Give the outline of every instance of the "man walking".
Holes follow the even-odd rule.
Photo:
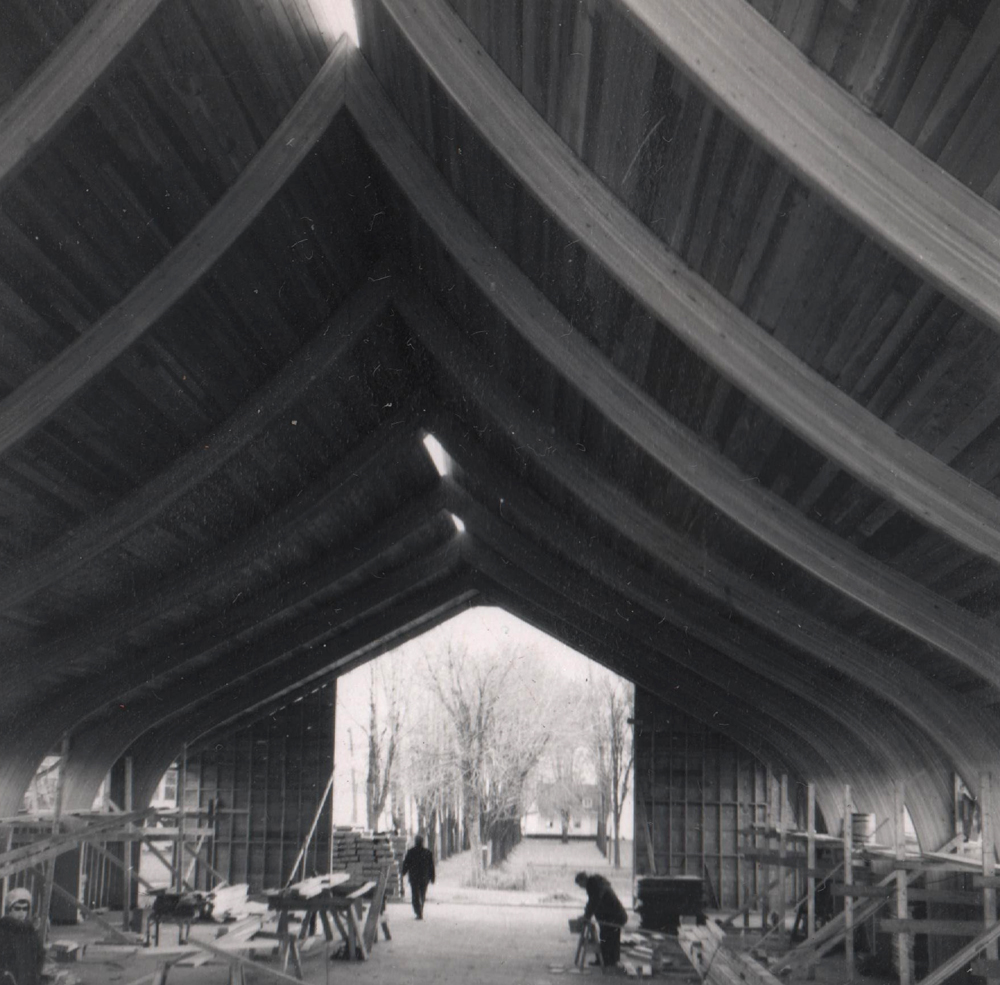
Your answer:
[[[433,853],[423,846],[423,835],[417,834],[414,839],[414,846],[409,849],[404,857],[401,874],[408,877],[410,886],[412,906],[417,920],[422,920],[427,888],[428,884],[435,882],[435,874]]]

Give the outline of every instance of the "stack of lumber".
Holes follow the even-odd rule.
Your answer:
[[[399,871],[406,838],[396,838],[387,834],[369,834],[354,829],[337,827],[334,832],[333,855],[333,869],[348,871],[353,881],[376,881],[383,867],[389,866],[389,880],[386,892],[389,898],[400,894],[400,880]],[[401,850],[395,847],[394,842],[401,843]]]
[[[702,926],[681,924],[678,931],[678,940],[682,950],[702,980],[714,985],[780,985],[779,980],[749,954],[738,952],[727,945],[724,930],[716,923],[710,921]]]

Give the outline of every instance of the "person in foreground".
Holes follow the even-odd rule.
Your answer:
[[[20,887],[9,890],[4,900],[4,915],[0,920],[0,985],[35,985],[41,981],[41,973],[44,962],[44,949],[38,932],[31,919],[32,896],[29,890]]]
[[[604,965],[610,967],[617,965],[620,955],[620,941],[621,929],[627,922],[627,913],[608,880],[599,874],[589,874],[582,870],[575,876],[575,883],[587,891],[588,900],[583,916],[586,921],[592,917],[596,918],[600,927],[601,952]]]
[[[417,834],[414,839],[414,845],[405,854],[402,867],[401,874],[408,877],[410,886],[412,906],[417,920],[422,920],[427,888],[429,884],[435,882],[435,874],[433,853],[423,846],[423,835]]]

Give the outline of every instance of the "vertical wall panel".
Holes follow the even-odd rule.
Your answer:
[[[333,768],[335,682],[327,683],[263,718],[225,735],[213,735],[206,744],[189,749],[185,807],[209,813],[216,834],[208,850],[212,864],[232,883],[249,883],[252,891],[281,886],[287,878],[310,827]],[[305,876],[327,871],[330,849],[331,803],[326,801],[305,861]],[[206,867],[198,865],[197,884],[205,888],[212,883]]]
[[[647,817],[657,875],[697,875],[706,880],[705,897],[709,907],[716,903],[724,909],[737,909],[749,895],[759,892],[759,867],[738,856],[740,847],[751,843],[763,847],[766,841],[751,833],[753,824],[767,821],[769,774],[764,764],[723,735],[665,705],[638,687],[635,700],[635,788],[637,800],[635,842],[636,873],[642,876],[650,872],[642,817]],[[794,892],[794,879],[789,879],[789,892]]]

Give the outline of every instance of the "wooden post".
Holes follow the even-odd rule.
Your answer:
[[[69,747],[69,738],[67,734],[62,737],[56,787],[52,831],[53,836],[59,834],[64,786]],[[46,866],[43,893],[39,909],[42,943],[44,947],[47,942],[49,927],[49,913],[51,905],[56,864],[57,860],[54,856]]]
[[[765,780],[765,845],[769,855],[772,847],[771,829],[774,823],[772,790],[773,786],[770,767],[766,767]],[[763,864],[762,869],[762,877],[763,887],[761,891],[761,925],[763,933],[767,933],[769,926],[770,878],[771,871],[769,864]]]
[[[176,852],[177,865],[174,875],[175,890],[179,893],[183,893],[185,856],[185,839],[184,835],[185,825],[185,797],[187,762],[187,748],[185,743],[179,764],[177,781],[178,833]]]
[[[902,780],[895,783],[894,835],[896,861],[905,861],[905,794]],[[897,960],[900,985],[910,985],[912,978],[910,954],[910,936],[902,932],[896,935]],[[908,883],[906,870],[901,867],[896,874],[896,915],[898,919],[906,919],[908,915]]]
[[[816,836],[815,823],[816,789],[814,783],[807,783],[807,919],[806,930],[807,940],[812,940],[816,930],[816,881],[814,873],[816,868]],[[812,980],[815,976],[815,964],[810,963],[807,969],[807,979]]]
[[[850,786],[846,784],[844,794],[843,845],[844,861],[844,883],[847,890],[844,897],[846,981],[854,981],[854,943],[853,898],[848,892],[853,882],[853,852],[852,823],[853,809]]]
[[[133,878],[133,864],[132,841],[128,840],[124,842],[125,862],[123,885],[123,929],[127,931],[131,929],[131,901]],[[124,809],[126,813],[132,812],[133,806],[133,761],[131,756],[125,758],[124,797]],[[131,831],[131,823],[127,829]]]
[[[985,772],[981,775],[979,796],[981,816],[982,870],[984,877],[992,877],[995,873],[995,832],[992,814],[992,792],[991,773]],[[995,888],[983,886],[983,899],[984,925],[988,928],[993,926],[997,921],[997,897]],[[998,944],[996,938],[986,945],[985,955],[986,961],[996,961],[998,957]],[[989,980],[996,981],[996,976],[989,976]]]
[[[779,890],[777,907],[779,935],[784,935],[786,927],[787,868],[784,863],[786,852],[788,817],[787,801],[788,795],[788,778],[786,773],[781,773],[780,778],[778,814],[779,845],[778,849],[779,861]]]

